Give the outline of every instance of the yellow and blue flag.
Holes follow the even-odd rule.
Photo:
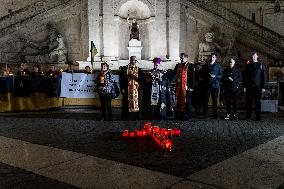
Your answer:
[[[97,49],[93,41],[91,41],[91,51],[90,49],[91,55],[91,61],[93,61],[94,60],[94,56],[98,53]]]

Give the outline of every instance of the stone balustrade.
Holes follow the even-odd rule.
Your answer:
[[[66,0],[59,0],[61,1],[55,0],[43,0],[37,2],[33,4],[18,10],[9,15],[0,18],[0,38],[6,35],[10,34],[18,29],[19,29],[20,25],[31,19],[35,17],[51,10],[58,7],[67,5],[71,3],[72,3],[72,1]]]
[[[282,49],[284,49],[284,36],[281,35],[269,29],[258,24],[253,22],[245,17],[226,8],[219,4],[215,1],[211,0],[187,0],[187,2],[189,2],[198,7],[199,7],[216,15],[241,28],[246,31],[263,39],[270,44],[275,47]]]

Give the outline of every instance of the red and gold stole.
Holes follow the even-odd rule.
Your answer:
[[[128,84],[128,100],[129,112],[138,112],[139,110],[139,100],[138,96],[139,90],[138,91],[139,86],[138,79],[138,66],[134,65],[132,70],[128,64],[127,70]],[[136,80],[134,79],[135,77],[136,79]]]
[[[186,100],[186,92],[187,78],[188,64],[178,64],[177,72],[176,87],[176,98],[175,111],[178,112],[185,112],[186,110],[186,104],[185,106]]]

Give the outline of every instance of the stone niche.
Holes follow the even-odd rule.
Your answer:
[[[119,66],[127,64],[130,55],[134,55],[141,51],[141,58],[140,63],[141,67],[147,69],[153,67],[152,58],[159,57],[165,62],[168,68],[173,68],[179,59],[180,27],[180,0],[174,0],[169,1],[163,0],[159,1],[153,0],[106,0],[102,1],[96,0],[88,0],[88,20],[89,42],[94,41],[94,42],[99,53],[95,57],[95,62],[107,61],[115,67],[111,68],[116,70]],[[138,25],[139,37],[137,41],[131,39],[131,29],[134,18]],[[78,61],[81,68],[90,63],[90,56],[87,61]],[[138,59],[140,59],[140,53],[138,53]]]

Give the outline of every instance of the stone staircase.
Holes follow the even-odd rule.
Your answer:
[[[215,1],[213,0],[186,0],[186,3],[188,3],[195,6],[207,11],[225,20],[233,25],[238,27],[240,30],[246,34],[250,34],[252,36],[256,37],[261,40],[257,42],[262,42],[279,52],[281,53],[279,54],[284,54],[284,36],[281,35],[259,24],[255,23],[243,16],[239,14],[234,12],[228,8],[224,7]]]
[[[35,19],[39,21],[42,19],[46,18],[46,15],[51,14],[59,10],[62,11],[68,7],[76,5],[78,1],[76,0],[40,0],[33,4],[27,6],[14,12],[11,14],[0,18],[0,39],[4,37],[5,36],[10,35],[17,31],[24,25],[28,22]]]

